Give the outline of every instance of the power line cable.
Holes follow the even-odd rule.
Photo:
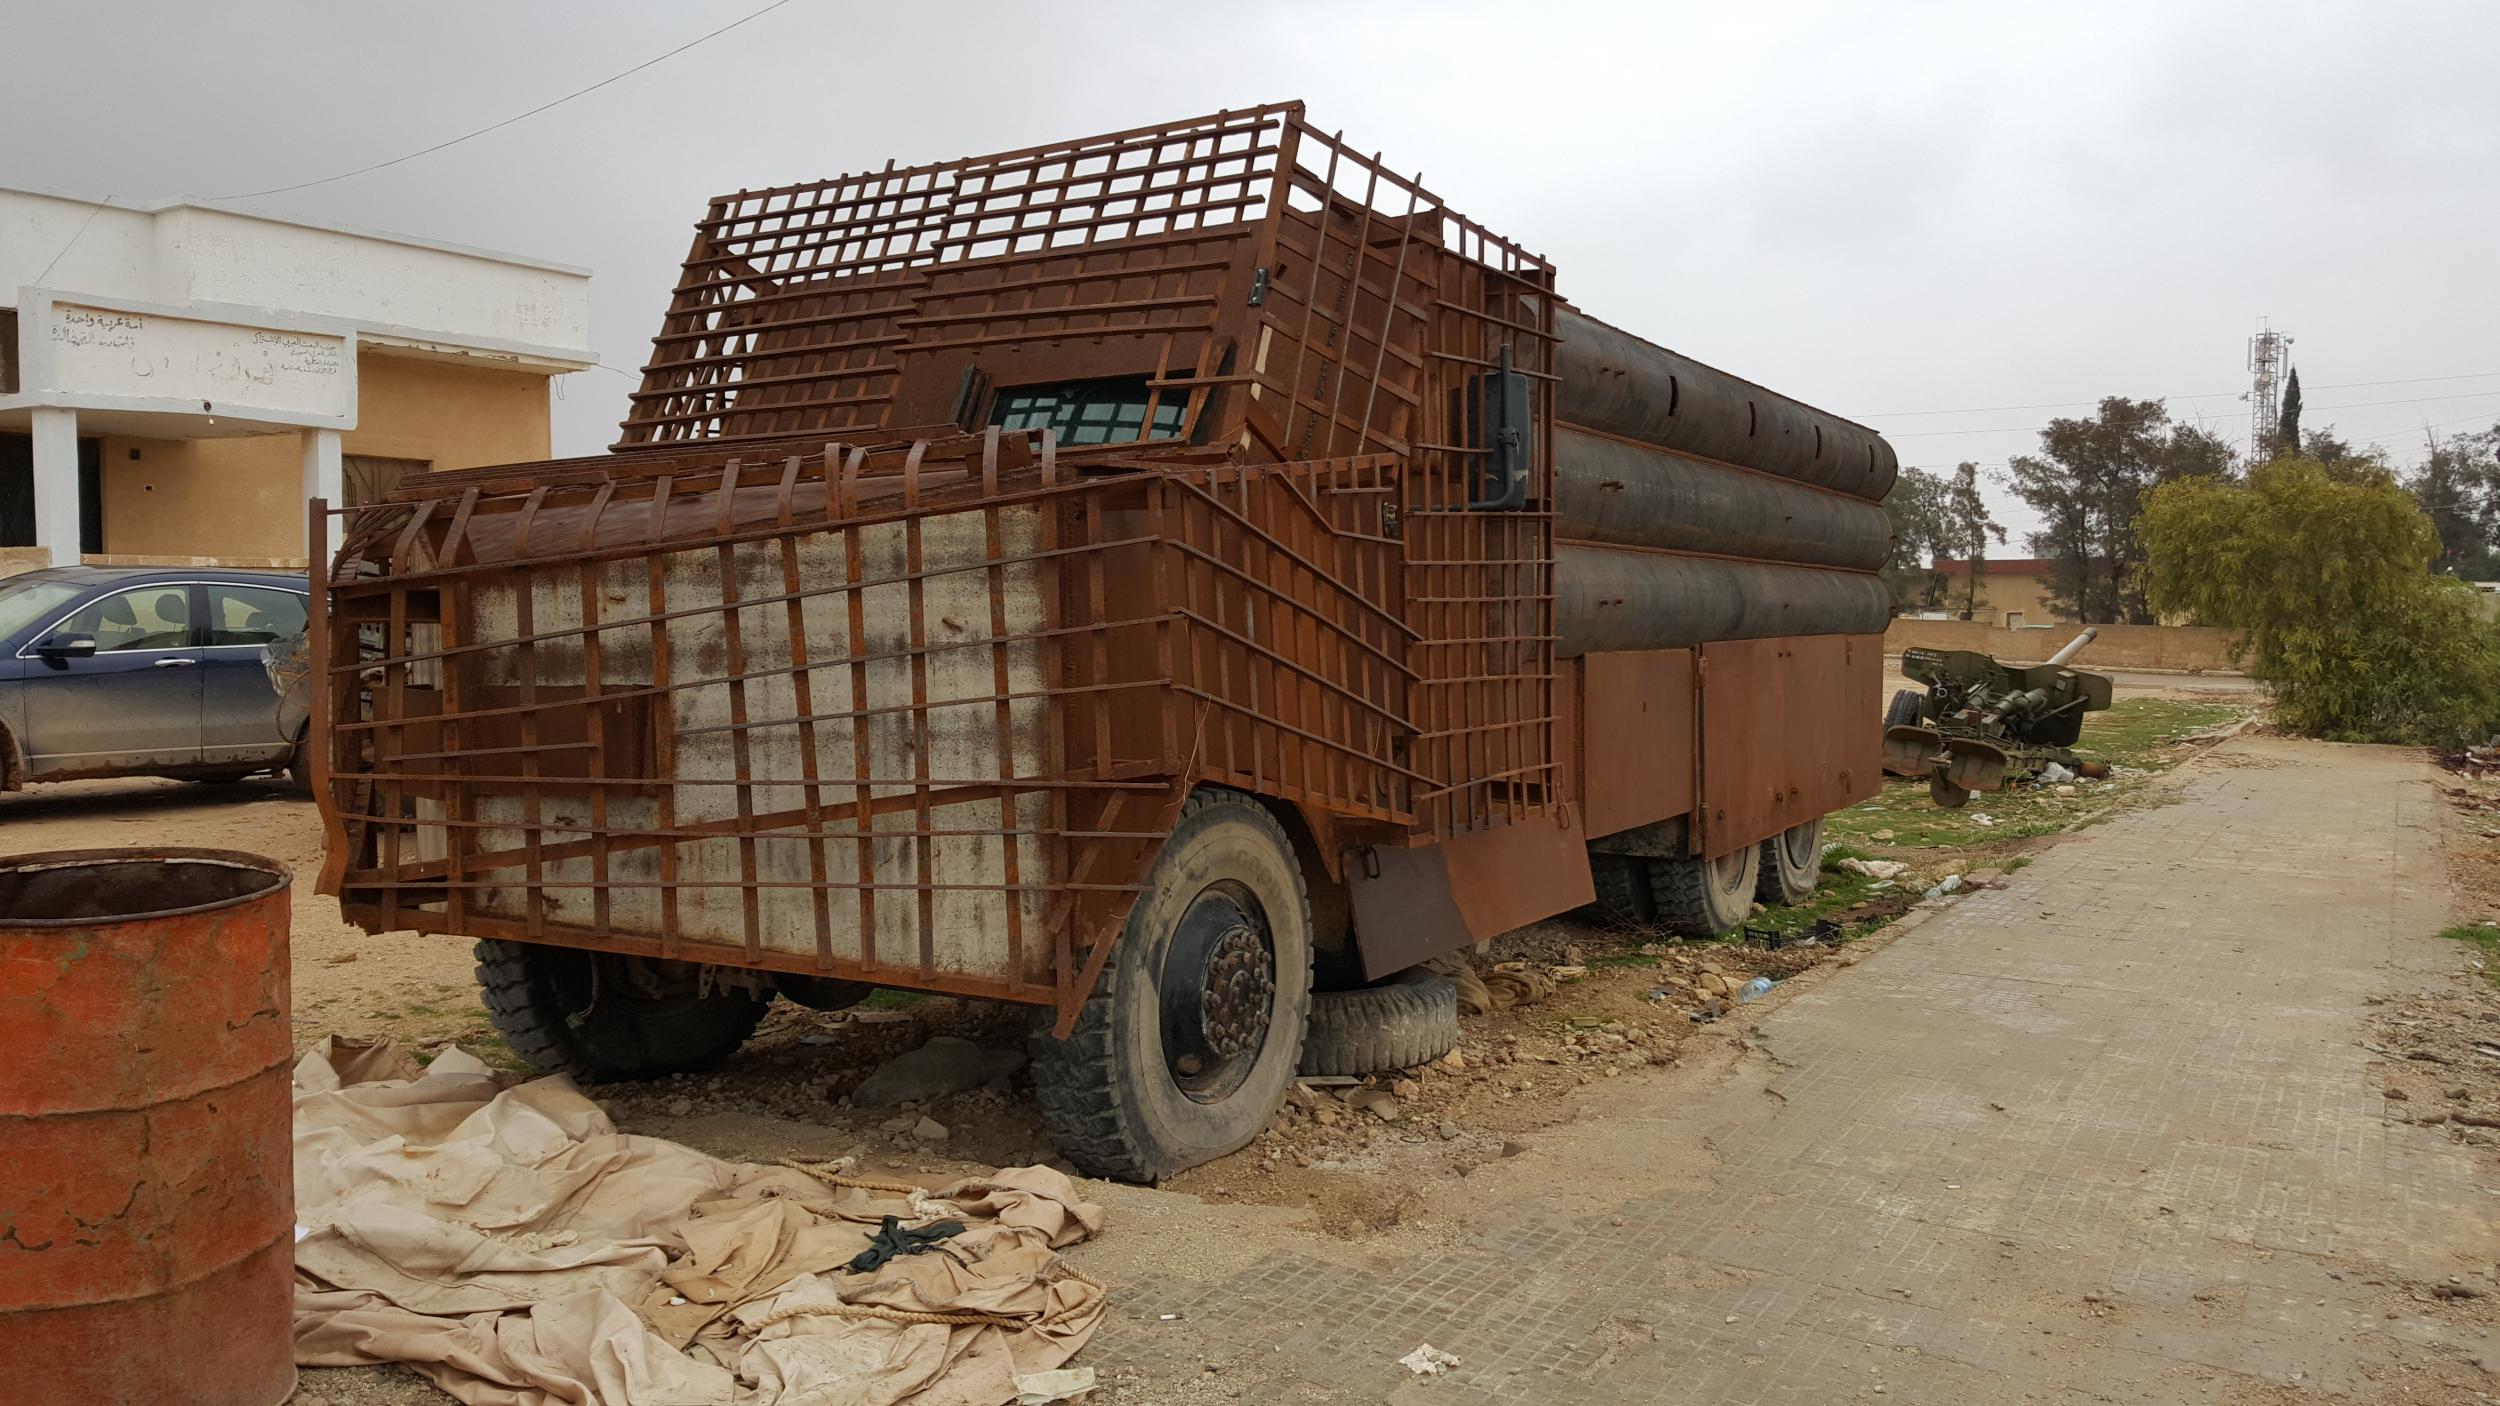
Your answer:
[[[712,40],[790,4],[793,0],[775,0],[763,7],[627,69],[514,116],[421,149],[330,176],[249,192],[210,198],[221,200],[241,200],[295,191],[339,181],[413,160],[506,128],[622,80]]]
[[[52,258],[29,287],[43,287],[54,268],[79,241],[105,207],[110,205],[116,195],[108,194],[91,211],[70,238]]]

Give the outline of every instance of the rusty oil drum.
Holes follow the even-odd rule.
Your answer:
[[[292,1202],[288,932],[291,876],[282,864],[247,854],[183,848],[67,851],[0,858],[0,1396],[15,1406],[274,1406],[291,1394]]]

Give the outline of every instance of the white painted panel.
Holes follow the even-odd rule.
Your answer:
[[[587,278],[574,274],[458,250],[377,239],[194,207],[164,213],[166,275],[180,282],[186,300],[271,308],[353,322],[362,328],[426,334],[452,342],[482,341],[548,349],[590,359]]]
[[[353,357],[346,337],[271,329],[59,302],[43,328],[44,357],[32,360],[45,384],[38,389],[74,397],[121,397],[210,403],[220,412],[246,419],[254,411],[352,418],[354,407]]]
[[[50,287],[75,287],[95,296],[150,301],[160,297],[154,282],[153,216],[142,211],[29,192],[0,190],[0,305],[14,305],[21,288],[41,282]]]

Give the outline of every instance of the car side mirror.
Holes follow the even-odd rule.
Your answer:
[[[98,652],[94,635],[81,633],[63,633],[47,637],[36,646],[38,656],[50,659],[90,658]]]

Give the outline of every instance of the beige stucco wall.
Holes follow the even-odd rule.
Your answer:
[[[300,439],[289,435],[180,441],[105,436],[102,449],[105,552],[116,557],[300,557],[303,512]],[[543,374],[451,363],[366,351],[359,358],[358,428],[342,434],[342,453],[428,461],[437,470],[547,458],[550,446],[549,378]]]
[[[2097,637],[2074,662],[2080,668],[2140,668],[2227,672],[2237,668],[2228,655],[2235,634],[2223,629],[2195,626],[2099,625]],[[2009,630],[1984,621],[1942,621],[1895,618],[1886,633],[1885,652],[1896,655],[1906,647],[1977,651],[1994,655],[2006,663],[2037,663],[2070,640],[2083,626]]]
[[[2022,624],[2037,625],[2067,618],[2047,602],[2044,579],[2031,573],[2009,574],[1991,570],[1982,575],[1979,586],[1979,603],[1973,620],[2002,626],[2010,613],[2019,613]],[[1934,609],[1961,612],[1967,581],[1958,573],[1952,573],[1949,587]]]

